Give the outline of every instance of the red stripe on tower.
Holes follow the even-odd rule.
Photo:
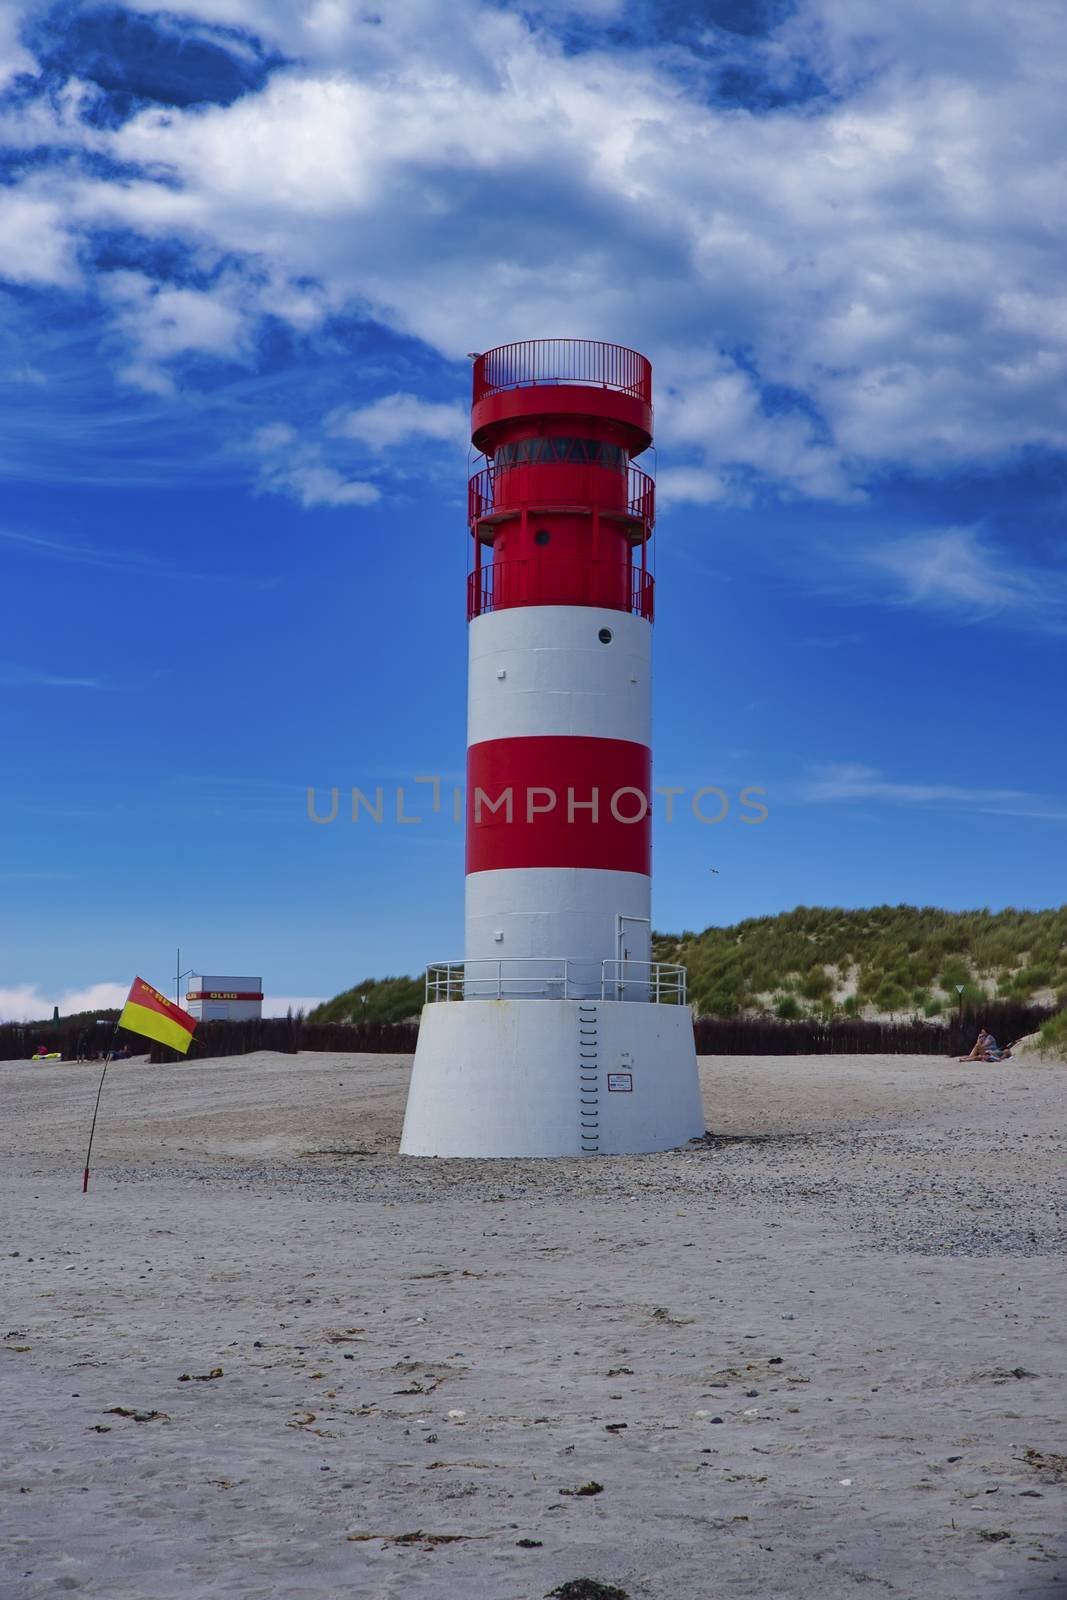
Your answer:
[[[203,990],[195,991],[189,990],[186,994],[186,999],[190,1001],[198,1000],[217,1001],[261,1001],[265,998],[263,991],[209,991]]]
[[[651,863],[651,753],[647,746],[620,740],[591,737],[537,736],[488,740],[469,747],[467,775],[467,873],[516,868],[579,867],[649,874]]]

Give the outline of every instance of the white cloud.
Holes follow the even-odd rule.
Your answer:
[[[54,1005],[58,1005],[61,1017],[88,1011],[122,1008],[129,992],[129,983],[102,981],[77,989],[46,993],[38,985],[28,984],[0,988],[0,1021],[44,1022],[51,1019]],[[267,996],[263,1003],[263,1015],[268,1017],[285,1016],[290,1009],[307,1011],[321,1003],[326,996]]]
[[[1067,802],[1038,794],[1006,788],[986,788],[927,782],[904,782],[887,779],[878,770],[865,765],[844,763],[825,765],[797,787],[798,797],[808,804],[881,801],[896,806],[943,807],[1056,822],[1067,822]]]
[[[72,237],[68,231],[62,205],[40,193],[35,181],[0,189],[0,278],[24,285],[75,288],[80,278]]]
[[[1001,460],[1027,447],[1067,448],[1067,320],[1061,270],[1067,226],[1061,187],[1067,111],[1059,8],[1042,0],[959,0],[948,13],[920,0],[802,0],[767,42],[750,41],[752,67],[787,85],[806,67],[825,78],[834,94],[758,114],[706,101],[682,51],[567,51],[539,17],[473,0],[399,0],[371,9],[325,0],[177,0],[182,16],[256,32],[298,61],[231,105],[144,111],[115,131],[77,124],[70,106],[35,105],[32,116],[141,171],[137,178],[72,170],[43,192],[37,175],[4,192],[5,206],[21,206],[26,226],[4,236],[10,271],[22,281],[73,283],[79,242],[96,228],[131,228],[149,241],[178,238],[207,262],[243,263],[243,280],[189,301],[140,297],[116,311],[135,352],[125,369],[132,381],[160,389],[184,352],[245,359],[249,327],[267,312],[305,331],[341,307],[370,316],[459,360],[468,349],[561,328],[642,346],[657,362],[659,440],[693,476],[675,486],[745,498],[756,478],[799,496],[849,500],[886,464],[932,469]],[[357,408],[363,443],[390,442],[388,415]],[[296,497],[343,492],[337,484],[292,484]],[[588,0],[578,11],[610,15],[611,3]],[[142,1],[135,9],[173,14],[176,8]]]
[[[1043,630],[1055,632],[1067,630],[1067,586],[1059,572],[1031,570],[982,539],[976,528],[951,527],[905,536],[855,553],[859,560],[894,582],[895,588],[889,597],[905,604],[948,612],[981,623],[997,617],[1014,622],[1028,620]],[[882,580],[878,589],[885,595]]]
[[[657,505],[662,509],[678,503],[708,504],[736,497],[720,474],[704,467],[668,467],[661,470],[656,476],[656,489]]]
[[[369,71],[386,69],[405,54],[429,57],[441,72],[481,67],[483,53],[471,36],[471,26],[481,8],[470,0],[457,0],[449,10],[443,12],[439,0],[389,0],[389,5],[358,5],[349,0],[304,0],[297,6],[290,0],[178,0],[128,0],[127,9],[173,18],[175,11],[214,26],[242,28],[263,38],[293,58],[335,71],[360,63]],[[605,14],[615,0],[586,0],[582,5],[529,6],[530,12],[553,9]]]
[[[261,491],[289,496],[306,508],[325,506],[370,506],[381,499],[381,490],[369,481],[349,478],[337,468],[324,461],[321,444],[303,441],[289,425],[280,422],[260,427],[250,442],[252,451],[260,457],[259,484]]]
[[[54,1006],[58,1005],[61,1016],[87,1011],[120,1008],[125,1002],[130,985],[104,981],[78,989],[46,993],[37,986],[31,984],[0,988],[0,1021],[43,1021],[51,1019]]]
[[[363,477],[352,477],[338,457],[342,454],[334,441],[353,441],[377,457],[392,447],[406,445],[417,439],[443,442],[460,448],[466,440],[467,414],[460,405],[425,401],[411,393],[393,393],[360,408],[336,410],[323,419],[321,438],[304,438],[288,424],[279,421],[261,427],[251,439],[251,448],[260,458],[260,487],[267,492],[286,494],[307,508],[318,506],[369,506],[382,499],[381,487]]]
[[[321,506],[369,506],[380,500],[381,492],[376,485],[364,481],[347,479],[334,468],[319,464],[307,464],[278,469],[267,475],[264,485],[273,492],[288,493],[306,508]]]
[[[973,605],[983,613],[1022,600],[1028,603],[1034,596],[1033,586],[1004,569],[992,552],[981,545],[973,529],[956,527],[905,537],[868,554],[869,562],[898,578],[909,600],[932,604]]]
[[[1019,791],[996,789],[977,789],[964,786],[926,783],[905,783],[888,780],[876,769],[860,764],[841,763],[824,766],[802,786],[804,797],[811,801],[847,801],[879,799],[901,804],[927,804],[938,802],[992,804],[1017,801],[1026,797]]]
[[[61,83],[53,83],[51,95],[36,97],[11,96],[0,107],[0,143],[17,150],[43,151],[51,147],[102,148],[107,135],[96,131],[84,121],[85,115],[101,100],[101,92],[96,85],[72,77]],[[0,52],[3,52],[3,0],[0,0]],[[3,65],[0,61],[0,87],[3,86]],[[35,62],[27,70],[37,71]],[[32,59],[27,55],[23,58],[29,63]]]
[[[27,533],[0,526],[0,540],[42,557],[118,571],[128,571],[163,580],[199,581],[206,578],[216,581],[217,573],[201,573],[185,565],[161,560],[140,549],[114,549],[89,543],[78,543],[65,538]]]
[[[469,415],[462,405],[428,402],[410,393],[393,393],[357,409],[335,412],[327,420],[327,429],[332,435],[357,440],[377,451],[421,437],[451,443],[465,448],[469,434]]]
[[[101,278],[101,292],[116,308],[116,326],[137,353],[119,372],[127,381],[150,392],[168,392],[174,386],[164,364],[178,356],[193,354],[244,361],[249,359],[248,327],[244,314],[234,302],[234,290],[225,286],[214,292],[156,284],[142,272],[114,271]]]
[[[87,986],[81,989],[64,991],[55,1003],[59,1005],[61,1016],[80,1012],[124,1006],[130,984],[102,981]]]
[[[44,687],[90,689],[102,689],[104,685],[99,678],[67,676],[39,669],[13,664],[0,663],[0,686],[12,688],[25,687]]]
[[[845,500],[858,497],[848,481],[837,453],[821,438],[812,417],[792,408],[769,413],[763,403],[761,389],[754,377],[724,357],[699,351],[676,356],[670,368],[672,382],[660,386],[656,407],[657,431],[675,447],[685,446],[702,451],[709,463],[714,463],[734,497],[745,498],[747,482],[756,474],[790,487],[801,494]]]
[[[51,1007],[31,985],[0,988],[0,1022],[17,1022],[43,1020],[52,1015]]]
[[[0,0],[0,89],[5,88],[18,74],[31,72],[35,66],[34,59],[21,43],[20,31],[27,6],[12,0]]]
[[[252,446],[257,452],[272,453],[295,443],[297,436],[295,430],[286,423],[278,422],[261,427],[252,438]]]

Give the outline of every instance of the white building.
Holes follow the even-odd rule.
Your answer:
[[[186,1009],[195,1019],[205,1021],[224,1020],[241,1021],[258,1019],[262,1016],[263,982],[260,976],[207,975],[191,974],[186,999]]]

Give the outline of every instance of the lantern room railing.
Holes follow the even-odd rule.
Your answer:
[[[650,360],[629,347],[585,339],[536,339],[507,344],[479,355],[473,365],[473,404],[492,395],[523,386],[550,384],[590,385],[629,394],[651,406],[652,374]]]
[[[651,572],[613,562],[600,561],[579,565],[567,560],[547,560],[541,557],[489,562],[468,574],[468,621],[484,614],[517,606],[565,604],[626,610],[650,622],[654,620],[655,580]]]
[[[613,516],[637,525],[635,542],[645,542],[651,534],[655,523],[655,483],[649,474],[631,463],[626,469],[625,487],[620,484],[621,470],[592,466],[557,467],[496,465],[489,464],[469,479],[468,518],[471,530],[477,537],[478,525],[489,518],[519,515],[522,511],[590,513],[595,507],[602,516]]]

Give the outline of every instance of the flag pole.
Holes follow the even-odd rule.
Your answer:
[[[174,1042],[184,1040],[186,1050],[191,1042],[197,1021],[138,976],[134,980],[125,1004],[116,1021],[99,1082],[83,1173],[82,1193],[88,1190],[91,1152],[106,1073],[114,1054],[117,1035],[121,1027],[157,1042],[181,1049]]]
[[[83,1174],[82,1194],[86,1193],[88,1188],[90,1172],[90,1160],[93,1141],[104,1082],[113,1053],[120,1022],[116,1021],[106,1055],[98,1087]]]

